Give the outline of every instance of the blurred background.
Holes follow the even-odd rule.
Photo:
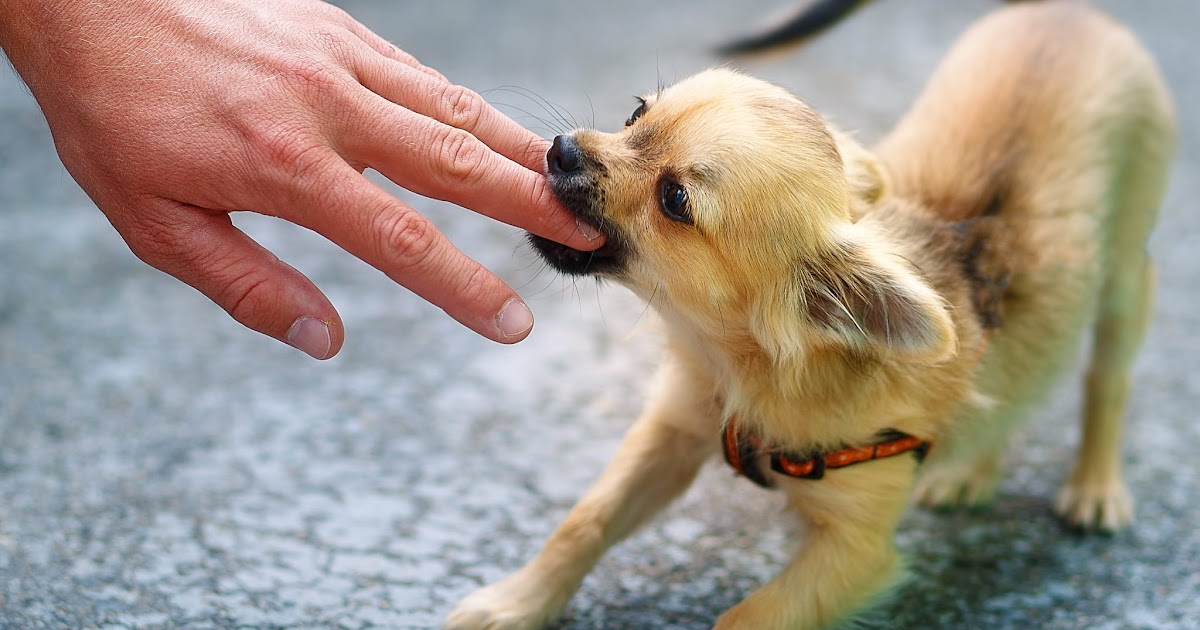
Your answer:
[[[660,345],[649,314],[623,290],[558,277],[537,263],[518,231],[454,207],[394,191],[437,222],[460,247],[520,289],[539,319],[531,338],[513,348],[490,344],[312,233],[256,216],[237,217],[238,224],[325,289],[346,320],[347,342],[340,356],[323,364],[241,328],[193,290],[139,263],[58,163],[43,118],[13,73],[0,69],[0,628],[432,628],[462,595],[521,566],[601,469],[637,410]],[[1132,531],[1112,537],[1080,537],[1059,526],[1050,509],[1077,442],[1078,372],[1074,372],[1016,440],[995,508],[977,513],[910,512],[898,537],[914,579],[871,623],[878,628],[1194,629],[1200,614],[1200,490],[1195,454],[1200,451],[1200,318],[1196,306],[1200,194],[1196,67],[1200,5],[1189,0],[1141,2],[1099,1],[1133,29],[1161,62],[1180,108],[1180,155],[1152,248],[1161,269],[1157,311],[1135,377],[1125,455],[1140,520]],[[529,0],[414,2],[346,0],[338,3],[371,28],[546,137],[577,123],[616,130],[634,107],[633,96],[717,63],[712,46],[757,29],[794,3],[784,0],[552,3]],[[791,548],[780,502],[713,463],[683,500],[600,562],[556,628],[569,629],[701,629],[778,570]],[[889,0],[872,4],[808,48],[744,65],[750,72],[785,85],[868,143],[879,138],[903,111],[958,32],[995,5],[985,0]]]

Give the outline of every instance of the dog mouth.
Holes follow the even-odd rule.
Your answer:
[[[581,251],[535,235],[530,235],[530,242],[537,252],[553,267],[561,273],[580,276],[589,275],[615,274],[622,266],[616,253],[616,248],[611,246],[611,236],[606,235],[607,243],[595,251]]]
[[[603,172],[603,167],[591,160],[570,136],[557,136],[547,155],[548,177],[551,190],[567,210],[579,220],[595,228],[605,239],[605,244],[594,251],[581,251],[533,234],[528,235],[531,245],[555,270],[568,275],[618,275],[623,268],[628,249],[624,235],[603,213],[604,197],[598,184],[597,174]]]
[[[620,247],[612,234],[602,231],[606,239],[606,244],[593,251],[581,251],[535,235],[530,234],[530,243],[543,259],[561,273],[578,276],[591,275],[618,275],[623,266]]]
[[[581,251],[540,236],[529,234],[529,242],[543,259],[559,272],[569,275],[617,275],[624,266],[625,239],[612,225],[610,221],[597,221],[591,203],[581,207],[577,202],[568,202],[574,196],[560,194],[552,179],[551,185],[560,201],[578,219],[587,223],[603,235],[605,242],[600,248],[590,251]]]

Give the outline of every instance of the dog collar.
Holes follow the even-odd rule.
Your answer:
[[[723,443],[725,459],[734,470],[759,486],[768,487],[772,485],[757,463],[757,457],[768,454],[771,470],[789,477],[814,480],[822,479],[828,469],[840,468],[878,459],[891,457],[911,452],[922,462],[933,443],[895,430],[888,429],[878,434],[879,441],[864,447],[844,449],[800,455],[769,447],[759,437],[739,431],[736,416],[727,419],[724,430]]]

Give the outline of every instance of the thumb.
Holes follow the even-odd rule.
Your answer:
[[[225,310],[241,324],[292,346],[317,359],[328,359],[340,350],[344,339],[343,325],[337,312],[327,298],[306,276],[281,260],[232,224],[228,215],[164,200],[166,207],[156,212],[140,212],[142,220],[125,225],[113,222],[132,250],[140,259],[195,288]],[[157,218],[151,222],[144,219],[151,216]]]

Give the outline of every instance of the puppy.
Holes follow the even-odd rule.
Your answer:
[[[851,616],[894,587],[902,572],[892,533],[913,495],[927,504],[976,504],[991,498],[1005,438],[1073,355],[1087,322],[1095,322],[1078,460],[1058,500],[1058,513],[1076,527],[1112,530],[1129,525],[1133,514],[1117,457],[1131,363],[1141,341],[1150,305],[1152,266],[1144,248],[1163,194],[1173,142],[1173,107],[1155,64],[1127,31],[1083,3],[1051,2],[1004,7],[966,32],[896,129],[871,151],[858,145],[785,90],[728,70],[710,70],[645,98],[618,134],[582,130],[556,138],[547,158],[551,185],[566,207],[607,235],[605,247],[586,254],[534,237],[535,249],[561,273],[596,275],[625,285],[653,305],[665,323],[667,352],[646,410],[629,431],[611,464],[533,559],[513,576],[466,597],[446,620],[446,628],[541,629],[559,613],[603,552],[688,488],[702,463],[719,453],[753,482],[781,490],[795,514],[808,523],[806,542],[779,574],[715,621],[717,629],[821,629]]]

